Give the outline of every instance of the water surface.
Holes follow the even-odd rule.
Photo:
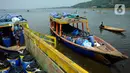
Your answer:
[[[26,12],[26,10],[12,10],[0,11],[0,15],[7,13],[16,13],[21,14],[28,20],[30,28],[39,32],[43,33],[50,34],[49,23],[49,15],[50,13],[55,11],[56,12],[70,12],[72,13],[76,11],[77,10],[80,15],[88,18],[89,28],[90,26],[91,33],[103,39],[112,45],[120,51],[124,53],[129,56],[130,56],[130,21],[130,10],[127,10],[125,15],[120,16],[115,14],[113,10],[98,10],[94,11],[90,9],[36,9],[38,10],[33,9],[35,10],[30,10],[30,12]],[[91,73],[129,73],[130,71],[129,72],[130,63],[130,59],[125,60],[117,63],[110,67],[107,66],[95,61],[90,59],[85,56],[78,54],[74,52],[69,48],[67,47],[63,44],[59,42],[57,48],[57,49],[69,58],[71,59],[78,64]],[[116,27],[123,28],[127,31],[120,34],[118,33],[114,33],[109,31],[103,30],[102,31],[98,29],[99,26],[102,21],[103,21],[105,25],[113,26]],[[88,13],[84,13],[85,10]]]

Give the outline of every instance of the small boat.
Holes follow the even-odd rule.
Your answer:
[[[111,45],[102,39],[96,36],[91,34],[90,31],[89,27],[88,26],[88,22],[87,18],[80,17],[80,16],[76,14],[77,15],[71,14],[73,15],[69,14],[68,14],[64,16],[65,15],[61,13],[61,18],[57,18],[57,14],[55,13],[56,14],[51,13],[50,18],[50,29],[53,34],[61,41],[67,46],[71,49],[75,51],[84,55],[88,55],[87,56],[96,60],[98,60],[103,63],[106,64],[113,64],[117,62],[128,58],[129,57],[125,55],[120,52],[115,48]],[[84,30],[84,23],[86,26],[87,32],[85,31]],[[81,25],[82,29],[79,29],[79,25]],[[63,18],[64,17],[66,18]]]
[[[26,11],[29,12],[29,10]]]
[[[16,41],[12,33],[11,28],[13,23],[11,22],[7,22],[3,21],[5,22],[0,22],[0,53],[1,57],[0,58],[0,73],[17,73],[15,72],[24,73],[53,73],[51,72],[58,73],[88,73],[88,72],[72,61],[61,53],[55,49],[56,45],[56,38],[52,36],[44,34],[42,34],[38,32],[31,30],[28,25],[27,21],[20,21],[20,25],[22,25],[24,29],[24,34],[23,32],[24,37],[19,39],[23,42],[19,44],[22,44],[19,49],[16,45]],[[33,64],[36,62],[37,62],[40,68],[38,68]],[[14,67],[12,66],[20,64],[20,69],[16,69],[19,68],[18,66]],[[25,71],[24,72],[20,72],[16,70],[21,70],[21,69]],[[9,53],[8,58],[6,58],[6,54]],[[22,56],[21,54],[24,52],[25,52]],[[1,58],[4,56],[5,56],[5,58]],[[26,53],[24,50],[25,50],[26,47]],[[19,54],[20,52],[20,57],[19,58]],[[5,64],[8,63],[9,65]],[[20,63],[17,62],[20,61]],[[34,59],[36,60],[31,60]],[[11,59],[10,57],[11,55]],[[11,67],[10,65],[11,63]]]
[[[104,25],[100,25],[100,28],[103,29],[116,32],[124,32],[125,30],[121,28],[117,28],[109,26]]]
[[[84,14],[88,13],[86,12],[88,11],[84,11]]]

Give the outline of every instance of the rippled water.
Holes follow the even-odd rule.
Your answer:
[[[103,39],[115,47],[120,51],[124,53],[129,56],[130,56],[130,21],[130,10],[127,10],[125,14],[125,15],[120,16],[115,14],[113,10],[104,10],[106,9],[100,10],[93,11],[90,9],[36,9],[38,10],[30,10],[30,12],[26,12],[26,10],[14,10],[0,11],[0,15],[7,13],[16,13],[21,14],[29,21],[29,25],[32,29],[43,33],[50,34],[49,25],[49,13],[52,12],[75,12],[77,10],[81,16],[83,16],[87,17],[89,22],[89,26],[91,30],[91,33]],[[130,71],[129,72],[130,63],[130,59],[125,60],[117,63],[110,67],[104,65],[88,58],[79,54],[78,54],[74,52],[69,48],[65,46],[61,43],[58,43],[58,45],[57,49],[65,55],[81,66],[85,69],[89,71],[91,73],[129,73]],[[105,25],[115,26],[116,27],[123,28],[127,31],[121,34],[110,32],[105,30],[101,31],[100,31],[98,27],[99,27],[101,21],[103,21]],[[84,13],[85,10],[88,12],[86,13]],[[101,10],[101,12],[99,11]]]

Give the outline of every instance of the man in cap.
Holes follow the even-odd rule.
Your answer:
[[[20,19],[16,17],[14,17],[13,19],[12,17],[12,21],[14,24],[12,26],[13,36],[15,37],[17,46],[18,46],[19,49],[20,45],[20,38],[23,28],[24,27],[20,26]]]

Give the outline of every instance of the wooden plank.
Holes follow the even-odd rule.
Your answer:
[[[61,68],[60,70],[60,66],[59,68],[58,65],[55,64],[45,53],[41,51],[42,50],[38,48],[36,44],[34,44],[34,42],[32,40],[28,43],[31,45],[29,49],[29,50],[36,59],[40,65],[43,69],[44,70],[49,73],[64,73]],[[27,45],[28,45],[28,44],[27,43]]]

